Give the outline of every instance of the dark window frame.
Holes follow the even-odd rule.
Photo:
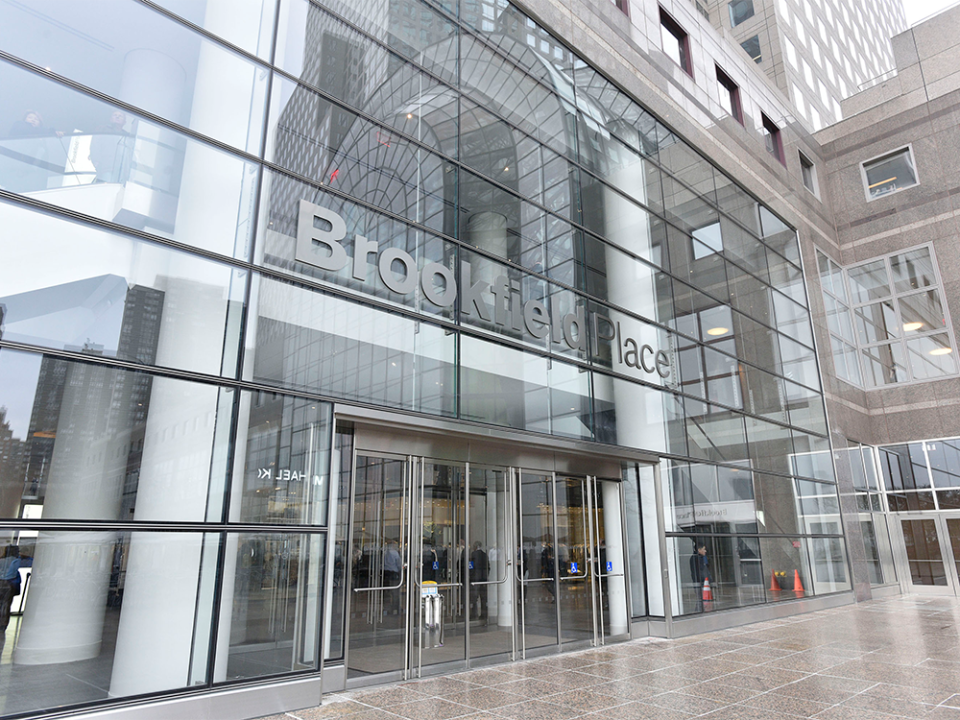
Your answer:
[[[784,152],[781,130],[766,114],[761,112],[761,118],[765,144],[767,151],[773,156],[785,167],[786,163]]]
[[[687,75],[694,78],[690,39],[689,35],[678,22],[661,7],[659,9],[661,36],[661,43],[663,31],[667,32],[678,41],[679,48],[679,65]]]
[[[810,193],[819,198],[818,178],[817,177],[816,164],[806,155],[802,151],[798,151],[798,155],[801,169],[801,179],[804,186]]]
[[[740,88],[719,65],[715,65],[716,77],[721,93],[725,91],[729,93],[730,105],[732,112],[732,116],[739,124],[744,125],[744,118],[741,97]]]

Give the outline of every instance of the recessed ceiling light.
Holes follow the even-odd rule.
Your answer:
[[[918,330],[923,326],[923,322],[910,322],[904,324],[903,329],[908,332]]]
[[[952,348],[946,347],[939,347],[941,348],[935,348],[928,353],[935,356],[947,355],[952,353]]]
[[[723,335],[729,332],[729,329],[724,327],[715,327],[707,330],[707,334],[711,336],[718,336]]]

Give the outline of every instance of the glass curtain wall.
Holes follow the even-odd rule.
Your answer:
[[[117,3],[106,20],[94,0],[49,0],[36,7],[3,3],[0,79],[6,94],[0,113],[0,356],[1,530],[27,581],[0,662],[10,672],[5,712],[28,712],[317,668],[331,438],[330,400],[354,402],[667,454],[675,586],[684,591],[692,545],[709,536],[717,595],[741,605],[772,594],[769,576],[798,570],[808,595],[847,587],[825,415],[796,234],[790,227],[556,37],[504,0],[364,2],[289,0]],[[15,673],[51,672],[57,693],[31,694]],[[68,595],[83,596],[67,628],[53,622]],[[123,654],[132,641],[155,666],[146,674]],[[64,679],[66,662],[88,662],[90,674],[75,682]],[[343,631],[331,629],[331,655]]]

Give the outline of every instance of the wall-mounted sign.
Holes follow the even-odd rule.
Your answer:
[[[471,263],[462,262],[460,268],[462,288],[451,269],[437,262],[427,262],[421,269],[413,256],[399,248],[391,247],[381,251],[377,242],[358,234],[353,238],[353,257],[349,256],[342,242],[347,236],[346,222],[337,212],[300,199],[295,260],[332,272],[339,272],[350,265],[352,279],[366,283],[372,266],[386,288],[402,297],[420,290],[427,301],[440,308],[451,307],[460,296],[460,308],[463,315],[503,329],[510,329],[540,340],[549,336],[551,341],[574,350],[587,351],[587,316],[582,306],[574,312],[563,313],[558,296],[551,298],[549,306],[537,299],[524,299],[521,283],[510,280],[505,273],[489,281],[473,279]],[[594,310],[589,318],[592,329],[594,355],[600,355],[600,341],[616,344],[615,362],[666,379],[672,370],[667,352],[623,334],[621,324]]]
[[[315,475],[311,477],[305,472],[299,472],[295,470],[284,469],[275,471],[273,468],[257,468],[257,478],[263,480],[273,480],[279,482],[311,482],[315,485],[319,485],[323,482],[321,476]]]

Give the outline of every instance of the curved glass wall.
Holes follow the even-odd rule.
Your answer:
[[[714,609],[786,598],[772,585],[795,570],[807,596],[849,588],[823,400],[796,234],[772,212],[558,39],[505,0],[368,3],[298,0],[150,4],[122,0],[107,20],[88,1],[49,0],[41,5],[0,4],[0,26],[21,31],[4,37],[0,74],[6,99],[0,111],[0,252],[0,531],[37,578],[17,627],[40,626],[59,607],[36,599],[45,583],[74,582],[58,560],[60,523],[90,536],[99,574],[85,596],[87,660],[119,652],[124,629],[192,624],[191,649],[170,638],[168,666],[149,687],[110,683],[108,663],[97,664],[99,694],[69,686],[55,698],[17,690],[18,713],[318,668],[320,610],[307,598],[321,586],[331,436],[330,401],[350,402],[641,450],[663,455],[676,612],[698,612],[689,560],[701,544],[716,568]],[[123,597],[157,585],[170,561],[148,549],[172,532],[191,559],[175,591],[190,594],[191,618],[169,618],[163,602],[125,612]],[[70,637],[50,633],[33,657],[56,673]],[[154,576],[126,572],[136,554],[152,558]],[[14,672],[33,662],[15,650],[0,657]]]

